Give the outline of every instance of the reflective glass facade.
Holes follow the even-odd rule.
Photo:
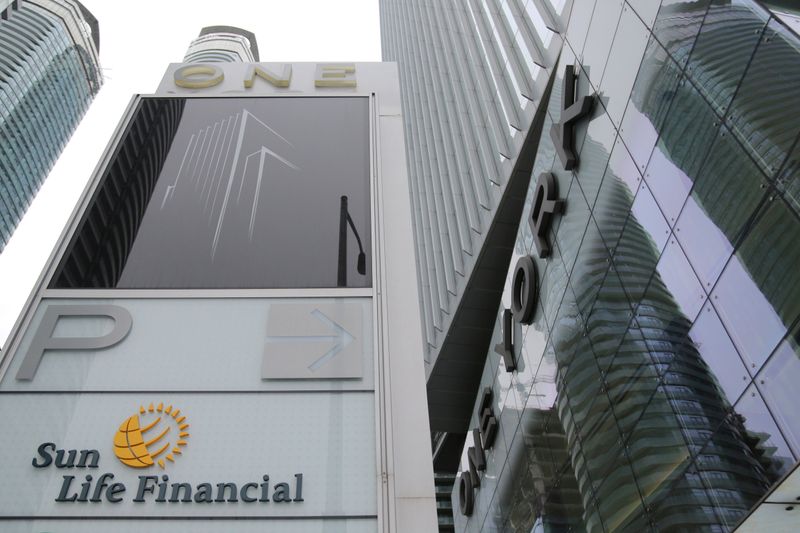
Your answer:
[[[99,42],[97,22],[77,1],[30,0],[10,3],[0,23],[0,246],[1,250],[100,87],[102,78],[97,57]]]
[[[142,98],[120,145],[51,285],[60,288],[179,289],[342,287],[370,287],[372,283],[370,201],[369,100],[357,97],[217,98],[175,98]]]
[[[210,26],[202,29],[199,36],[191,42],[183,61],[185,63],[243,62],[259,62],[259,53],[256,38],[252,32],[237,27],[227,26]]]
[[[755,1],[629,1],[574,0],[563,7],[564,26],[556,37],[561,50],[549,95],[526,198],[480,384],[473,388],[472,419],[464,432],[481,426],[480,391],[489,388],[499,429],[474,493],[475,504],[470,517],[459,512],[459,484],[452,490],[456,531],[727,531],[735,528],[775,483],[794,468],[800,455],[797,379],[800,368],[800,207],[797,183],[800,119],[794,100],[800,80],[800,38],[779,18]],[[505,371],[503,313],[512,306],[512,280],[517,259],[530,255],[535,263],[538,289],[533,324],[513,323],[515,370]],[[593,113],[576,124],[573,138],[578,165],[566,172],[549,131],[562,120],[565,67],[575,64],[578,96],[596,95]],[[540,259],[529,224],[538,176],[552,172],[566,211],[555,215],[548,234],[552,254]],[[476,2],[496,18],[502,7],[525,2]],[[468,432],[458,472],[468,472],[468,452],[476,443]],[[526,4],[542,11],[545,2],[531,1]]]

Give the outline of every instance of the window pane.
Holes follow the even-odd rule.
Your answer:
[[[54,281],[54,287],[179,288],[222,288],[363,287],[371,285],[368,107],[367,98],[239,98],[167,99],[143,99],[119,152],[111,162]]]

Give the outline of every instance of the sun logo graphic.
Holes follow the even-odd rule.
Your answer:
[[[187,431],[189,425],[179,409],[174,409],[171,405],[166,407],[160,402],[156,408],[152,403],[147,408],[140,406],[139,413],[131,416],[122,423],[114,437],[114,453],[123,464],[135,468],[145,468],[158,464],[163,470],[165,466],[165,459],[171,462],[175,462],[175,455],[182,454],[182,448],[186,446],[189,435]]]

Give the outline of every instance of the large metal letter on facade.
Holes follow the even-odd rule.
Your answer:
[[[577,121],[591,113],[594,103],[594,95],[581,97],[576,100],[576,91],[577,75],[575,71],[575,65],[567,65],[564,73],[561,118],[559,123],[553,125],[550,131],[552,137],[561,162],[565,170],[571,170],[577,166],[577,156],[575,152],[574,126]]]

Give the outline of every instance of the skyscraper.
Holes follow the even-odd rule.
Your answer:
[[[235,61],[248,62],[256,62],[260,60],[256,38],[252,32],[232,26],[210,26],[202,29],[198,37],[192,41],[184,58],[184,63],[202,63]]]
[[[103,80],[98,61],[99,45],[99,28],[97,20],[76,0],[1,0],[0,5],[0,133],[0,252],[4,246],[100,87]]]
[[[800,75],[800,39],[792,25],[798,13],[784,2],[722,1],[486,1],[466,2],[381,2],[384,58],[399,62],[414,203],[421,306],[426,310],[428,394],[437,470],[461,472],[453,493],[457,531],[571,528],[588,531],[701,530],[764,529],[763,517],[792,520],[793,507],[769,492],[795,471],[800,451],[800,418],[796,415],[800,316],[798,165],[800,114],[792,103]]]

